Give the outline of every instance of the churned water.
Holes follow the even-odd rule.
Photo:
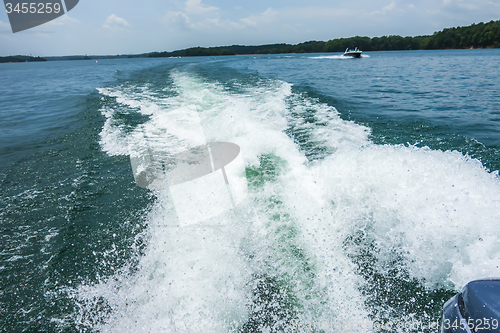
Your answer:
[[[0,237],[0,326],[2,331],[104,332],[379,332],[402,323],[396,331],[434,331],[444,302],[472,279],[500,276],[500,85],[500,51],[492,50],[373,52],[357,60],[329,54],[107,60],[9,64],[0,65]],[[248,188],[246,199],[235,208],[206,222],[178,228],[175,203],[169,190],[147,190],[136,185],[129,158],[130,147],[147,141],[169,154],[189,148],[194,135],[178,125],[186,114],[197,114],[206,142],[233,142],[241,148]]]

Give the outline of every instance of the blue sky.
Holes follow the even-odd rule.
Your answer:
[[[13,35],[5,10],[0,12],[0,55],[29,54],[40,56],[82,54],[117,54],[140,53],[155,51],[167,51],[196,46],[216,46],[238,44],[252,45],[284,42],[294,44],[310,40],[327,40],[340,37],[397,35],[408,36],[431,34],[446,27],[460,26],[500,19],[500,0],[307,0],[244,1],[212,0],[152,0],[143,2],[128,0],[80,0],[79,4],[66,15],[43,25]]]

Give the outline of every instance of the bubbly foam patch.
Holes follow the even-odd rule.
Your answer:
[[[161,221],[175,217],[171,209],[164,208],[170,204],[160,195],[158,206],[150,213],[149,244],[137,270],[131,274],[126,271],[120,271],[113,277],[97,285],[83,287],[78,290],[78,298],[82,300],[104,299],[107,307],[112,310],[102,321],[92,325],[104,332],[134,332],[142,330],[153,332],[219,332],[228,331],[245,318],[246,289],[244,287],[248,278],[244,266],[243,260],[239,255],[232,228],[166,228]]]
[[[390,261],[394,249],[403,256],[412,276],[425,281],[428,286],[438,286],[451,283],[458,288],[470,280],[488,276],[500,275],[498,265],[500,258],[498,213],[500,206],[500,181],[497,173],[488,173],[479,161],[468,158],[457,152],[444,152],[410,146],[379,146],[371,145],[357,150],[332,155],[310,168],[311,181],[301,176],[290,181],[292,187],[305,182],[313,186],[308,190],[316,196],[320,206],[332,213],[332,218],[328,223],[339,227],[343,236],[360,230],[373,239],[378,249],[379,261]],[[302,201],[294,195],[291,200]]]

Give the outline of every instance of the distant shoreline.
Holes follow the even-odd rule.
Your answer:
[[[4,63],[21,62],[40,62],[47,61],[47,59],[45,58],[40,57],[36,57],[21,55],[15,55],[17,56],[12,56],[0,57],[0,63]]]
[[[168,52],[169,51],[124,55],[82,56],[54,56],[48,57],[16,56],[0,57],[0,63],[11,62],[22,62],[64,60],[91,60],[125,58],[185,57],[196,56],[245,55],[254,54],[282,54],[342,52],[346,49],[357,47],[364,51],[385,51],[418,50],[459,49],[469,49],[500,48],[500,20],[486,23],[473,24],[465,27],[447,28],[432,35],[409,37],[403,37],[396,35],[370,38],[358,36],[347,38],[332,39],[326,42],[322,41],[310,41],[294,45],[282,43],[253,46],[237,45],[213,47],[195,47]]]

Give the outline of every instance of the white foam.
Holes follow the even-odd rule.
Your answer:
[[[321,206],[333,212],[333,222],[347,234],[361,229],[372,239],[380,250],[379,259],[383,262],[393,258],[395,248],[403,255],[412,277],[416,277],[430,287],[449,285],[460,288],[470,280],[499,275],[500,248],[499,244],[500,226],[498,222],[500,207],[500,181],[497,173],[488,173],[479,161],[468,158],[457,152],[443,152],[422,148],[398,146],[379,146],[371,145],[361,149],[331,156],[311,169],[318,186],[314,186],[313,192],[320,190],[321,195],[316,195],[324,202]]]
[[[162,210],[162,202],[151,214],[152,223],[149,228],[149,246],[141,261],[138,271],[133,276],[118,272],[114,278],[95,286],[80,288],[78,299],[90,300],[96,297],[104,297],[114,311],[104,324],[96,325],[99,330],[105,332],[135,332],[139,330],[153,332],[221,332],[228,331],[246,315],[245,303],[247,298],[244,286],[247,278],[237,246],[231,239],[232,228],[166,228],[162,226],[152,225],[153,221],[161,221],[165,218],[170,218],[168,210]],[[80,323],[85,324],[83,316]]]
[[[307,57],[313,59],[353,59],[353,57],[345,56],[342,54],[338,55],[320,56]],[[370,56],[362,53],[361,58],[369,58]]]

